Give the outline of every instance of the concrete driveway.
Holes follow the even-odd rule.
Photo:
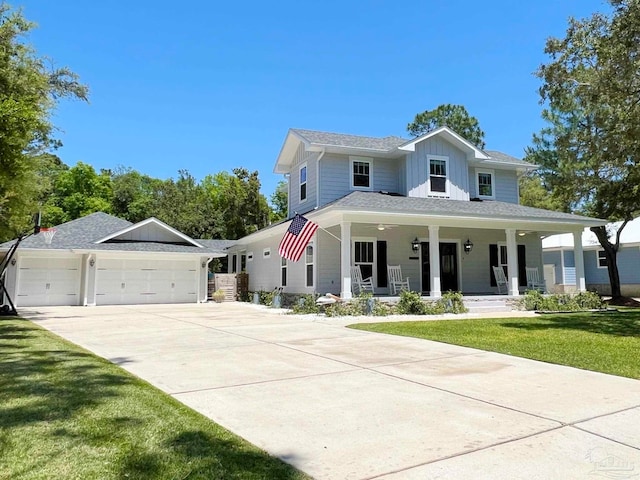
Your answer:
[[[249,304],[221,304],[103,307],[57,307],[20,310],[23,316],[119,365],[262,448],[318,479],[525,479],[640,478],[640,381],[434,342],[351,330],[316,317],[295,317]]]

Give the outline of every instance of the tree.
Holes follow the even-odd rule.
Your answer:
[[[542,65],[535,74],[544,81],[539,93],[546,106],[541,115],[549,124],[534,139],[534,146],[529,153],[537,156],[543,168],[545,182],[553,189],[555,197],[575,211],[608,220],[622,222],[614,238],[610,238],[604,226],[591,228],[605,252],[613,298],[621,297],[619,276],[616,262],[620,235],[627,223],[640,212],[640,75],[640,0],[609,0],[613,10],[610,15],[596,13],[584,20],[570,19],[565,39],[549,38],[544,50],[550,57],[549,63]]]
[[[130,168],[117,167],[111,177],[113,193],[112,202],[112,211],[114,215],[124,218],[134,223],[141,221],[152,216],[157,216],[158,202],[158,193],[161,189],[163,181],[140,173]]]
[[[76,166],[60,172],[54,182],[52,194],[43,207],[43,226],[51,226],[71,220],[99,211],[110,213],[113,194],[111,182],[110,172],[102,171],[98,174],[92,166],[79,161]]]
[[[23,38],[35,26],[26,20],[19,11],[13,11],[3,1],[0,5],[0,239],[5,240],[25,231],[31,222],[31,216],[38,210],[37,201],[39,191],[37,178],[38,160],[36,156],[49,149],[58,147],[61,143],[53,137],[54,126],[51,121],[51,115],[58,101],[63,98],[76,98],[87,100],[88,88],[79,83],[77,76],[67,68],[48,68],[49,62],[37,56],[33,48],[23,42]]]
[[[478,120],[474,117],[469,115],[465,107],[461,105],[444,104],[439,106],[435,109],[417,114],[413,122],[408,124],[407,129],[410,134],[417,137],[442,126],[447,126],[482,150],[485,146],[484,139],[484,132],[480,129]]]
[[[278,183],[274,192],[270,198],[272,207],[271,216],[271,222],[277,222],[287,218],[288,212],[288,183],[282,180],[278,182]]]

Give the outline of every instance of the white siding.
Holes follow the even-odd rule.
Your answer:
[[[494,176],[495,200],[510,203],[519,203],[518,190],[518,181],[517,172],[510,170],[503,170],[483,169],[476,166],[470,166],[468,171],[469,183],[469,192],[470,198],[478,197],[477,186],[477,174],[478,170],[493,170]]]
[[[448,157],[448,166],[449,198],[460,200],[469,200],[469,171],[467,159],[465,153],[441,138],[430,138],[417,144],[415,151],[408,154],[407,195],[411,197],[428,197],[428,180],[429,166],[427,160],[427,155],[436,155]]]

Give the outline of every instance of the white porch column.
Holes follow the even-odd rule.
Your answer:
[[[344,221],[340,223],[341,233],[340,237],[341,239],[341,251],[340,255],[341,265],[341,297],[344,299],[348,299],[352,298],[351,277],[350,269],[351,265],[351,223]]]
[[[96,306],[97,268],[97,256],[92,253],[85,256],[83,264],[85,281],[83,288],[83,296],[81,304],[85,306]]]
[[[430,285],[431,289],[430,294],[431,297],[438,298],[442,296],[441,289],[440,267],[439,238],[439,226],[430,225],[428,228],[429,230],[429,246],[430,268]]]
[[[586,287],[584,261],[582,241],[582,230],[573,232],[574,250],[574,256],[576,280],[576,290],[579,292],[586,292]]]
[[[516,229],[505,229],[506,236],[507,254],[508,276],[508,294],[514,296],[518,296],[519,294],[518,261],[517,256],[516,233]]]

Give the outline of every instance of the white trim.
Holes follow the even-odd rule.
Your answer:
[[[600,263],[600,252],[606,253],[604,249],[599,249],[597,250],[596,251],[596,265],[598,269],[608,269],[608,267],[607,265],[601,266]],[[604,260],[607,261],[608,261],[607,257],[605,255]]]
[[[450,157],[446,156],[427,154],[426,158],[427,160],[427,195],[434,197],[450,197],[450,179],[449,162],[449,158]],[[431,189],[431,174],[430,170],[431,160],[444,161],[445,163],[445,192],[433,191]],[[442,178],[441,176],[437,176],[434,178]]]
[[[308,173],[307,162],[305,161],[299,165],[298,172],[298,203],[300,204],[307,201],[308,195]],[[306,181],[302,182],[301,175],[303,168],[305,171],[305,180]],[[302,196],[302,187],[303,183],[305,186],[305,196],[303,200]]]
[[[316,265],[316,257],[317,253],[314,242],[309,242],[305,248],[303,255],[304,255],[304,282],[305,288],[309,288],[313,289],[316,284],[316,274],[317,270]],[[312,285],[309,285],[307,279],[307,269],[310,264],[313,268]],[[312,257],[311,262],[307,262],[307,251],[310,246],[312,249]]]
[[[478,198],[483,199],[489,199],[494,200],[496,197],[496,192],[495,171],[491,169],[476,168],[475,172],[476,194]],[[482,195],[480,192],[480,187],[479,178],[480,174],[490,175],[491,187],[491,195]]]
[[[484,152],[470,142],[459,135],[452,130],[445,126],[433,130],[406,143],[398,147],[399,150],[413,152],[416,150],[415,145],[429,138],[442,135],[455,145],[472,154],[472,158],[483,160],[490,160],[491,158],[488,154]]]
[[[356,190],[369,191],[373,190],[373,157],[349,156],[350,164],[349,162],[350,174],[350,190]],[[369,186],[367,187],[354,185],[354,173],[353,169],[356,162],[360,163],[364,163],[368,164],[369,168]]]
[[[115,238],[119,236],[137,229],[151,223],[153,223],[169,231],[192,245],[201,248],[205,247],[190,237],[177,230],[154,217],[151,217],[147,219],[134,224],[98,240],[95,243],[99,244]]]

